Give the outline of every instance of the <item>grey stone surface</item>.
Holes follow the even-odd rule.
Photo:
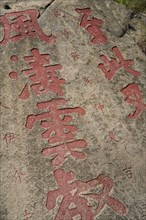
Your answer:
[[[0,15],[2,15],[9,12],[13,11],[17,11],[29,9],[31,8],[32,9],[36,9],[40,10],[40,13],[42,13],[46,7],[47,7],[55,0],[35,0],[31,1],[27,0],[26,1],[22,0],[18,0],[6,1],[1,0],[0,2],[0,6],[1,10],[0,11]]]
[[[125,7],[117,4],[110,0],[100,1],[102,0],[87,0],[81,1],[77,0],[35,1],[16,1],[0,1],[1,8],[0,15],[11,12],[32,9],[40,9],[41,15],[38,19],[39,24],[41,28],[46,35],[52,35],[56,36],[56,43],[53,45],[41,40],[39,37],[31,38],[27,37],[18,42],[9,42],[5,45],[0,45],[1,89],[0,107],[1,111],[1,176],[0,181],[1,189],[0,220],[20,220],[27,219],[24,215],[26,210],[30,213],[29,220],[56,220],[57,209],[62,203],[58,201],[55,209],[51,212],[46,208],[47,192],[57,189],[58,186],[53,173],[58,168],[62,168],[68,171],[73,171],[76,175],[77,180],[86,181],[92,180],[101,174],[110,177],[114,183],[114,187],[109,195],[121,201],[126,207],[128,212],[125,216],[121,216],[106,205],[100,214],[96,216],[95,220],[145,220],[146,216],[146,191],[145,187],[146,179],[146,156],[145,111],[135,120],[128,118],[128,114],[135,112],[135,106],[129,105],[125,100],[125,96],[119,91],[128,85],[134,83],[138,85],[142,93],[143,102],[146,103],[146,75],[145,55],[137,44],[137,40],[133,32],[128,27],[131,12],[127,11]],[[31,131],[25,128],[27,115],[43,113],[35,107],[37,103],[51,100],[58,97],[65,98],[68,102],[68,106],[72,108],[81,107],[86,111],[85,115],[80,116],[74,115],[73,123],[78,128],[76,135],[77,139],[83,139],[87,141],[88,147],[82,151],[87,153],[87,158],[83,160],[78,160],[71,156],[59,167],[53,166],[51,162],[51,158],[42,156],[41,151],[48,146],[48,142],[41,138],[42,129],[38,122]],[[30,95],[29,99],[25,100],[20,99],[19,96],[26,83],[31,84],[30,79],[20,71],[29,69],[28,63],[24,60],[24,56],[30,56],[32,48],[36,48],[43,54],[49,54],[51,59],[51,65],[60,64],[63,68],[57,72],[58,77],[66,80],[62,87],[64,92],[64,96],[59,96],[54,93],[49,93],[38,96],[30,90]],[[119,48],[122,54],[125,59],[134,61],[133,69],[140,72],[141,76],[137,77],[128,72],[123,68],[119,70],[112,80],[108,80],[105,75],[98,66],[101,62],[100,55],[107,55],[110,57],[115,57],[111,49],[115,46]],[[91,41],[91,36],[86,29],[80,25],[82,15],[75,10],[78,8],[90,8],[94,17],[103,20],[102,30],[108,38],[108,43],[94,44]],[[11,80],[8,74],[12,71],[16,71],[20,74],[17,80]],[[17,63],[10,61],[10,57],[15,54],[20,58]],[[113,132],[115,136],[115,140],[110,139],[109,132]],[[103,112],[98,108],[98,104],[103,104],[104,108]],[[1,40],[4,35],[3,27],[1,23]],[[9,5],[12,9],[3,9],[5,4]],[[137,32],[141,27],[136,26]],[[12,136],[8,140],[8,134]]]

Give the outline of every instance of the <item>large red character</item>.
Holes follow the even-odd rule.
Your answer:
[[[54,171],[54,175],[58,185],[58,189],[54,190],[48,192],[47,200],[47,204],[46,205],[49,211],[53,210],[56,206],[58,197],[61,196],[63,197],[57,214],[56,215],[55,220],[73,220],[75,216],[80,216],[80,219],[85,220],[93,220],[94,218],[95,217],[101,213],[105,207],[105,206],[109,206],[113,211],[122,216],[126,215],[127,213],[127,209],[124,204],[110,195],[113,188],[114,184],[112,179],[106,176],[102,175],[100,175],[96,178],[95,179],[84,182],[77,180],[75,180],[75,174],[72,172],[66,172],[62,169],[59,169]],[[94,212],[89,202],[89,198],[95,199],[97,203],[98,201],[98,206]],[[91,192],[92,189],[96,187],[101,187],[99,186],[103,187],[99,193],[95,193]]]
[[[8,43],[9,41],[16,42],[21,40],[27,37],[33,37],[39,36],[40,39],[49,43],[55,43],[56,39],[57,38],[51,35],[49,36],[45,35],[41,29],[37,20],[39,13],[37,10],[31,9],[29,10],[8,13],[0,17],[0,21],[1,21],[4,27],[4,37],[2,41],[1,40],[0,45],[4,45]]]
[[[101,29],[103,22],[101,19],[98,19],[91,16],[92,12],[90,8],[85,8],[87,9],[76,9],[76,10],[79,14],[83,14],[82,20],[80,24],[83,27],[91,34],[92,38],[91,42],[94,44],[103,43],[107,43],[108,41],[107,37],[104,34]]]
[[[25,56],[24,59],[30,65],[30,69],[24,70],[22,72],[25,76],[29,76],[30,80],[32,81],[32,85],[30,86],[33,92],[37,95],[46,94],[50,92],[56,93],[61,96],[64,94],[64,93],[61,86],[65,83],[65,79],[59,79],[56,73],[58,70],[62,69],[62,66],[58,64],[52,65],[50,65],[50,56],[47,54],[40,54],[39,50],[37,49],[31,49],[32,55],[28,56]],[[29,91],[29,87],[27,83],[23,89],[20,95],[18,96],[22,99],[28,99],[30,95]],[[16,79],[18,78],[18,74],[14,71],[9,73],[9,77],[12,79]],[[14,55],[11,58],[11,60],[16,62],[18,61],[18,57]]]
[[[132,65],[134,65],[134,61],[130,60],[125,60],[122,55],[119,49],[117,48],[119,47],[113,47],[112,49],[115,55],[118,59],[118,60],[114,58],[108,58],[107,56],[103,55],[100,56],[103,62],[104,63],[99,64],[99,68],[103,71],[107,79],[109,80],[113,79],[115,75],[121,68],[125,68],[127,72],[131,73],[132,74],[137,77],[141,75],[141,73],[132,69],[131,68]]]
[[[57,76],[56,71],[62,69],[62,66],[58,64],[54,65],[50,65],[50,56],[47,54],[40,54],[39,50],[37,49],[32,49],[32,55],[23,57],[27,63],[28,62],[31,68],[32,69],[24,70],[22,71],[24,75],[29,76],[29,77],[33,83],[31,86],[32,90],[38,95],[42,94],[46,94],[50,91],[55,92],[59,95],[61,96],[64,94],[62,89],[61,86],[61,85],[65,83],[65,80],[63,79],[59,79]]]
[[[137,119],[141,114],[143,110],[146,110],[146,104],[143,103],[142,96],[141,92],[137,84],[133,83],[131,84],[128,85],[128,86],[121,90],[121,91],[126,97],[125,101],[132,105],[134,105],[136,107],[136,111],[132,114],[128,114],[130,115],[128,117],[132,119]]]
[[[30,115],[27,117],[26,128],[31,129],[34,127],[35,123],[39,121],[41,125],[45,130],[46,131],[42,134],[42,138],[47,140],[49,144],[53,144],[53,147],[46,148],[41,152],[45,156],[51,156],[52,158],[52,164],[55,165],[61,165],[66,159],[69,155],[71,155],[76,158],[79,159],[83,159],[85,158],[85,154],[81,150],[87,146],[87,142],[85,140],[81,139],[77,140],[75,139],[77,128],[75,125],[70,124],[71,121],[72,123],[73,118],[68,114],[76,114],[81,115],[85,114],[85,113],[84,109],[79,107],[73,108],[65,108],[66,103],[67,104],[66,100],[62,99],[54,99],[50,101],[38,103],[37,106],[40,109],[45,111],[44,113],[36,115]]]

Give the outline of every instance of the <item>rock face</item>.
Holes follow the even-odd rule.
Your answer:
[[[1,97],[0,101],[1,115],[1,177],[0,181],[1,189],[0,220],[80,220],[144,220],[146,216],[145,185],[146,177],[145,172],[146,166],[145,142],[146,144],[145,125],[146,98],[145,84],[146,80],[145,75],[146,70],[144,54],[136,43],[136,39],[128,28],[130,13],[125,7],[109,0],[70,0],[18,1],[1,1],[0,22]]]

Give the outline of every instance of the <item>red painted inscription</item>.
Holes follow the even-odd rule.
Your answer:
[[[48,43],[55,43],[55,37],[51,35],[49,36],[45,35],[41,29],[37,20],[39,13],[37,10],[31,9],[29,10],[8,13],[0,17],[0,21],[2,22],[4,29],[4,37],[2,41],[1,40],[0,45],[6,45],[9,41],[13,42],[17,42],[27,37],[31,37],[33,38],[37,36],[42,40]]]
[[[32,55],[28,56],[25,56],[24,59],[30,65],[30,69],[24,70],[22,72],[25,76],[29,76],[30,80],[32,81],[32,85],[30,86],[33,92],[37,95],[46,94],[50,91],[56,93],[61,96],[64,94],[64,93],[61,86],[65,83],[65,79],[59,79],[57,76],[56,71],[62,69],[62,66],[58,64],[54,65],[50,65],[50,56],[47,54],[40,54],[39,50],[37,49],[31,49]],[[27,83],[23,89],[20,95],[19,94],[19,98],[24,99],[28,99],[30,95],[29,91],[29,87]],[[9,73],[9,77],[12,79],[16,79],[18,78],[18,74],[14,71]],[[18,61],[18,57],[14,55],[10,58],[13,61],[17,62]]]
[[[48,148],[43,149],[42,154],[43,156],[48,157],[53,157],[53,159],[51,161],[53,166],[60,166],[71,154],[74,158],[82,160],[86,158],[86,154],[80,150],[87,147],[87,142],[85,140],[81,139],[79,140],[74,140],[74,141],[61,144],[54,147]]]
[[[63,29],[65,30],[61,31],[61,35],[65,38],[68,39],[70,35],[70,33],[67,29]]]
[[[137,119],[141,114],[143,110],[146,110],[146,104],[143,103],[142,96],[141,92],[137,84],[133,83],[131,84],[128,85],[128,86],[121,90],[121,91],[126,97],[125,101],[132,105],[134,105],[136,107],[136,111],[132,114],[128,114],[130,115],[128,117],[132,119]]]
[[[63,99],[53,99],[53,100],[46,102],[42,102],[37,104],[38,109],[44,110],[45,112],[41,114],[35,115],[29,115],[27,118],[26,124],[26,128],[31,129],[34,127],[36,122],[40,122],[41,126],[46,130],[43,134],[42,132],[42,138],[48,140],[48,143],[53,145],[53,147],[44,149],[41,153],[45,156],[54,156],[52,160],[53,165],[60,165],[70,154],[78,159],[83,159],[85,158],[85,154],[81,152],[79,152],[79,150],[86,147],[87,145],[86,141],[81,139],[82,140],[77,140],[75,139],[77,128],[75,125],[70,124],[73,120],[72,116],[69,115],[72,114],[84,115],[85,113],[84,109],[80,107],[72,108],[66,108],[65,106],[67,105],[67,101]]]
[[[78,181],[80,180],[75,180],[76,175],[72,172],[66,172],[62,169],[59,169],[54,171],[54,175],[58,185],[58,189],[48,192],[47,203],[46,205],[49,211],[55,208],[57,200],[59,196],[63,196],[62,202],[60,206],[57,214],[55,218],[55,220],[72,220],[75,216],[79,216],[80,214],[80,218],[85,220],[94,219],[94,217],[101,213],[101,211],[106,207],[104,206],[109,206],[113,211],[122,216],[127,214],[127,210],[124,204],[118,200],[110,196],[112,190],[114,185],[112,179],[103,175],[100,175],[96,178],[92,180],[86,182]],[[96,210],[94,212],[88,201],[88,198],[92,198],[98,202],[98,206]],[[92,189],[99,186],[103,187],[102,188],[99,193],[92,193],[91,190]]]
[[[104,63],[99,64],[99,68],[103,71],[107,79],[109,80],[113,79],[115,75],[121,68],[125,68],[127,72],[131,73],[132,74],[137,77],[141,75],[141,73],[132,69],[131,68],[132,65],[134,65],[134,61],[130,60],[125,60],[122,55],[119,49],[117,48],[119,47],[114,47],[112,48],[113,52],[118,59],[118,60],[114,58],[108,58],[107,56],[103,55],[100,56],[103,62]],[[108,69],[106,67],[107,65]]]
[[[103,22],[103,20],[95,18],[92,16],[92,12],[90,8],[85,8],[87,9],[76,9],[76,10],[79,14],[83,15],[82,20],[80,24],[83,27],[87,30],[92,37],[91,43],[92,42],[94,44],[103,43],[107,43],[108,41],[107,37],[106,37],[101,29]]]
[[[96,108],[97,109],[101,111],[102,112],[104,112],[104,105],[100,103],[95,106]]]

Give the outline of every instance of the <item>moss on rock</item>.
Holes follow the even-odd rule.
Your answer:
[[[125,5],[130,9],[136,12],[142,12],[146,13],[146,0],[114,0],[117,2]]]

